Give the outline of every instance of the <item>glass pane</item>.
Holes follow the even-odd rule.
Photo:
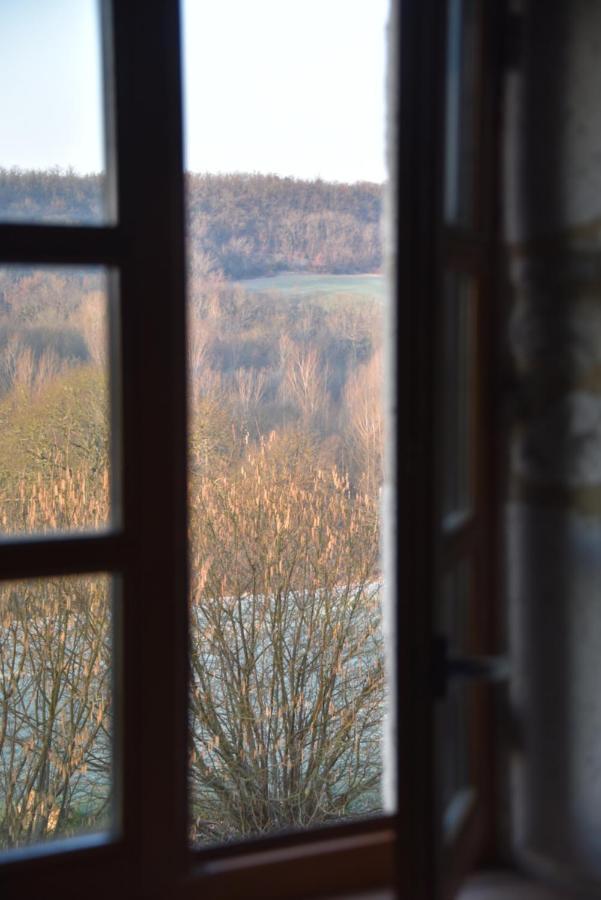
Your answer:
[[[0,94],[0,119],[2,123],[2,139],[0,143],[0,222],[26,222],[97,223],[106,219],[104,129],[100,22],[98,0],[19,0],[0,3],[0,82],[5,88]]]
[[[381,401],[385,296],[380,225],[384,189],[385,0],[353,5],[344,0],[295,3],[237,0],[211,4],[185,2],[188,189],[191,434],[190,448],[192,672],[190,785],[192,843],[203,844],[331,823],[382,811],[382,740],[385,692],[381,616],[383,576],[379,550],[384,418]]]
[[[469,745],[468,688],[457,680],[450,683],[446,697],[439,705],[437,724],[438,742],[439,795],[444,825],[448,829],[453,826],[465,792],[470,784],[469,761]],[[437,621],[437,632],[448,641],[448,651],[450,655],[465,655],[469,650],[469,617],[470,569],[467,562],[462,561],[454,570],[445,576],[439,598]]]
[[[105,831],[113,827],[111,673],[111,579],[103,574],[0,583],[0,610],[3,624],[0,633],[0,709],[3,721],[0,731],[0,849],[8,849],[89,832]]]
[[[443,485],[442,512],[447,524],[456,516],[462,516],[470,510],[473,500],[474,437],[475,367],[475,295],[476,287],[474,279],[464,274],[452,272],[446,274],[444,294],[443,327],[442,422]]]
[[[445,161],[445,219],[449,224],[467,226],[472,225],[477,141],[477,108],[476,104],[480,46],[479,21],[479,0],[448,0],[447,9],[448,22],[447,35],[447,75]]]
[[[0,506],[0,536],[39,532],[62,532],[105,528],[111,520],[110,504],[108,302],[108,274],[100,268],[10,267],[0,268]]]

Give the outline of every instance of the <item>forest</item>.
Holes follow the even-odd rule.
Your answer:
[[[234,280],[286,271],[345,273],[379,271],[382,263],[380,231],[383,186],[371,183],[346,184],[304,180],[267,175],[237,173],[228,175],[188,174],[186,186],[190,265],[193,272],[215,274]],[[104,181],[100,175],[84,176],[59,172],[28,172],[0,169],[0,209],[7,218],[17,221],[86,222],[99,223],[103,218]]]
[[[190,839],[194,844],[239,839],[273,831],[333,822],[380,810],[381,735],[385,696],[380,607],[381,592],[379,498],[383,463],[384,425],[381,400],[383,303],[378,298],[331,292],[299,295],[246,291],[238,278],[280,272],[378,272],[381,260],[379,229],[381,186],[302,182],[269,175],[188,176],[189,265],[188,308],[191,688],[190,693]],[[113,738],[111,672],[113,647],[111,577],[99,574],[0,584],[0,845],[9,847],[102,828],[110,824]],[[6,535],[104,528],[111,522],[110,372],[108,285],[101,268],[8,267],[0,270],[0,531]],[[66,173],[0,173],[0,208],[19,207],[26,218],[97,216],[100,179]]]

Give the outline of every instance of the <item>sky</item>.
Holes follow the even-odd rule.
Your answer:
[[[384,180],[384,104],[385,28],[388,0],[183,0],[185,133],[186,168],[200,172],[262,172],[339,181]],[[0,0],[0,167],[41,168],[58,167],[93,173],[104,168],[98,13],[95,0]]]

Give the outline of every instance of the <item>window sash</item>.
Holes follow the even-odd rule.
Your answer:
[[[118,211],[118,225],[110,227],[11,225],[0,226],[0,258],[1,262],[103,264],[117,271],[120,297],[115,360],[122,498],[121,524],[101,534],[13,539],[0,543],[0,576],[4,579],[102,570],[121,577],[120,611],[115,638],[116,777],[114,786],[121,811],[121,836],[114,840],[88,837],[8,852],[0,865],[0,880],[7,896],[39,896],[42,880],[46,896],[77,896],[93,874],[89,894],[102,896],[121,888],[127,897],[139,891],[148,893],[181,879],[186,843],[186,751],[187,539],[186,454],[185,270],[178,4],[164,0],[102,0],[107,98],[109,200]]]

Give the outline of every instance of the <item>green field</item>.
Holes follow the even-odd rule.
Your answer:
[[[253,293],[276,292],[295,296],[320,294],[337,295],[341,294],[362,296],[384,300],[385,282],[384,276],[377,274],[340,275],[328,274],[284,273],[275,276],[247,279],[237,282],[246,290]]]

